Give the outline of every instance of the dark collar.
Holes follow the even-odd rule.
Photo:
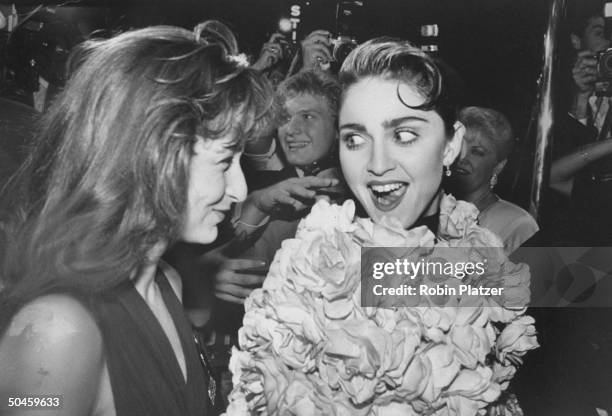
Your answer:
[[[308,165],[297,167],[304,172],[304,176],[315,176],[322,171],[327,169],[332,168],[337,166],[337,161],[332,157],[326,157]]]
[[[415,228],[423,225],[428,227],[430,231],[436,235],[438,230],[439,224],[439,213],[428,216],[424,216],[420,218],[415,222],[411,228]]]

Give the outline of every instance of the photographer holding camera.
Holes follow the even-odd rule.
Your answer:
[[[550,176],[550,188],[570,199],[569,209],[570,235],[565,237],[575,243],[585,243],[591,245],[606,245],[612,242],[612,217],[608,214],[612,209],[612,146],[611,133],[612,111],[612,83],[606,70],[610,40],[606,38],[605,21],[603,14],[603,4],[599,1],[595,4],[581,3],[573,17],[573,21],[569,29],[569,39],[576,55],[571,72],[572,86],[568,115],[558,119],[557,123]]]
[[[300,43],[300,50],[295,52],[293,46],[282,33],[274,33],[263,46],[259,57],[252,67],[265,73],[275,86],[296,72],[306,70],[320,70],[326,72],[333,72],[333,67],[338,66],[344,58],[357,44],[356,40],[348,36],[340,36],[334,39],[331,32],[327,30],[319,29],[311,32]]]
[[[297,67],[297,60],[301,58],[301,71],[316,70],[324,70],[325,65],[329,69],[329,64],[333,59],[331,49],[331,33],[325,30],[314,30],[301,43],[301,54],[295,53],[293,47],[282,33],[273,33],[269,39],[262,47],[259,58],[251,67],[263,73],[271,81],[275,88],[287,78],[289,78]],[[258,172],[265,171],[279,171],[285,167],[285,163],[277,148],[277,142],[272,134],[246,144],[245,151],[245,160],[247,172],[252,171]],[[251,183],[250,187],[256,189],[267,185],[260,186],[256,183]]]
[[[301,43],[302,57],[302,70],[320,70],[327,71],[330,69],[330,65],[334,60],[332,54],[333,46],[331,32],[324,30],[315,30],[308,35]]]
[[[259,58],[251,67],[260,71],[265,71],[269,69],[285,57],[286,47],[288,43],[284,36],[279,33],[273,33],[267,43],[264,43]]]
[[[332,63],[337,65],[338,61],[334,57],[334,52],[341,40],[333,40],[331,32],[319,29],[312,32],[300,42],[300,53],[294,52],[293,47],[282,33],[274,33],[262,47],[259,58],[251,67],[264,73],[276,88],[281,82],[288,78],[296,72],[311,71],[321,71],[328,74],[331,72]],[[277,144],[274,136],[270,135],[259,140],[248,143],[245,150],[246,171],[252,170],[257,172],[266,171],[278,171],[284,168],[286,164],[283,157],[277,149]],[[270,185],[264,180],[264,184],[251,183],[249,187],[256,189]],[[356,45],[355,41],[351,42]]]

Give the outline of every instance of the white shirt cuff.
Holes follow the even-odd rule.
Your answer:
[[[282,170],[284,166],[276,150],[277,150],[276,140],[273,139],[270,146],[269,150],[264,154],[260,154],[244,153],[247,162],[253,169],[258,170]]]

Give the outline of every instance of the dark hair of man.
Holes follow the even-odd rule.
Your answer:
[[[582,38],[584,35],[590,19],[599,17],[603,17],[603,9],[604,5],[601,0],[576,0],[572,2],[569,2],[566,9],[567,23],[567,28],[570,33]]]

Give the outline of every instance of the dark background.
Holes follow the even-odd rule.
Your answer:
[[[437,23],[441,32],[437,41],[441,56],[453,66],[464,79],[471,94],[470,101],[475,104],[488,105],[509,113],[519,132],[524,129],[537,88],[536,81],[542,66],[543,35],[546,28],[549,0],[364,0],[362,9],[349,20],[350,32],[359,42],[380,35],[398,36],[420,43],[420,25]],[[228,24],[235,32],[244,51],[251,55],[257,55],[261,46],[276,29],[280,17],[289,15],[290,5],[301,4],[302,14],[298,32],[302,37],[312,30],[322,28],[335,32],[336,0],[121,0],[84,0],[69,2],[55,9],[56,14],[75,24],[83,35],[101,29],[113,31],[156,24],[169,24],[191,28],[201,20],[218,19]],[[19,13],[23,14],[37,6],[40,2],[26,0],[16,3]],[[61,2],[43,2],[49,6],[57,6]]]
[[[500,110],[508,116],[515,129],[518,146],[498,184],[497,190],[500,195],[527,208],[534,137],[534,131],[527,132],[539,88],[537,81],[542,70],[544,37],[548,21],[549,9],[552,0],[362,0],[363,5],[346,21],[349,30],[343,32],[361,42],[376,36],[395,36],[410,40],[417,44],[434,43],[438,45],[440,56],[452,66],[465,82],[466,90],[463,104],[491,107]],[[199,22],[209,19],[218,19],[230,26],[237,36],[241,48],[254,62],[263,43],[277,30],[280,17],[289,17],[292,4],[302,7],[297,37],[302,38],[315,29],[325,29],[337,33],[337,0],[105,0],[39,1],[23,0],[15,3],[21,20],[39,6],[48,7],[56,16],[65,21],[84,38],[93,33],[104,36],[134,28],[160,24],[176,25],[191,29]],[[420,25],[438,24],[439,35],[435,40],[421,38]],[[521,172],[527,172],[521,179],[517,175]]]

